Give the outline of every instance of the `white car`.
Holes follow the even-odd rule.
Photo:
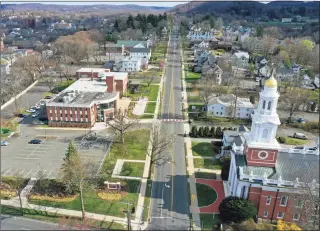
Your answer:
[[[40,101],[38,104],[38,105],[43,106],[45,105],[45,102],[44,101]]]
[[[36,111],[36,110],[31,108],[25,111],[31,113],[37,112]]]
[[[35,112],[37,113],[32,114],[33,119],[34,118],[38,116],[39,114],[39,112]]]
[[[39,109],[41,108],[41,105],[35,105],[34,108]]]

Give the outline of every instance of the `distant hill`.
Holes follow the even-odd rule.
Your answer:
[[[196,1],[192,1],[185,4],[181,4],[176,6],[169,10],[170,12],[177,13],[208,13],[212,12],[243,16],[268,16],[272,18],[290,17],[295,15],[308,16],[318,17],[319,13],[319,1],[311,2],[286,1],[288,2],[280,1],[274,1],[267,4],[264,4],[257,1],[246,1],[242,2],[223,1],[214,1],[206,2]]]
[[[103,12],[107,15],[123,13],[162,13],[169,10],[171,8],[169,7],[145,6],[141,6],[132,4],[120,5],[103,4],[95,5],[60,5],[52,4],[30,3],[24,3],[20,4],[1,4],[0,9],[3,10],[26,11],[43,11],[58,12],[62,13],[63,12],[82,13],[99,12]]]

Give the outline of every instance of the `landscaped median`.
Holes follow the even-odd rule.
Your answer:
[[[100,175],[96,181],[84,190],[84,206],[86,211],[94,213],[120,217],[125,217],[125,213],[123,211],[128,207],[121,202],[131,203],[135,207],[138,200],[141,181],[139,180],[125,180],[111,177],[114,168],[118,159],[131,160],[145,160],[147,147],[149,139],[149,129],[142,129],[140,130],[131,131],[125,134],[125,143],[115,143],[113,144],[105,161]],[[33,189],[29,198],[29,203],[33,204],[81,211],[81,204],[80,197],[78,194],[64,188],[63,185],[56,181],[53,183],[49,181],[39,180]],[[122,169],[122,173],[128,175],[141,175],[144,168],[144,163],[131,163],[127,162]],[[121,189],[117,190],[110,189],[103,183],[106,181],[113,183],[121,182]]]

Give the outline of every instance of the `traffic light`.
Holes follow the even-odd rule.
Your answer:
[[[131,212],[133,215],[135,212],[135,207],[132,207]]]

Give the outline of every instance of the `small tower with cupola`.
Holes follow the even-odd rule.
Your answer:
[[[276,163],[278,152],[281,147],[280,146],[276,139],[277,128],[280,124],[279,117],[277,113],[277,106],[279,95],[277,88],[277,82],[275,78],[276,72],[273,68],[271,76],[268,80],[265,81],[265,85],[263,90],[260,94],[260,97],[257,109],[254,112],[252,116],[252,122],[251,131],[244,134],[245,140],[245,153],[248,165],[257,166],[274,167]]]

